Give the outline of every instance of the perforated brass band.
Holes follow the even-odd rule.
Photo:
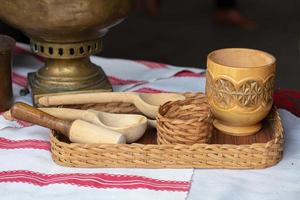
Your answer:
[[[74,43],[63,44],[53,43],[43,42],[31,39],[31,48],[34,53],[43,57],[59,59],[67,59],[80,58],[84,57],[100,52],[102,49],[102,44],[101,39],[97,39],[97,40]]]

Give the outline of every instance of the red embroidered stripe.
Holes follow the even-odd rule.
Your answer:
[[[27,78],[25,76],[18,74],[14,72],[12,74],[12,82],[22,87],[26,87],[27,85]]]
[[[0,182],[16,182],[27,183],[39,186],[45,186],[53,184],[68,184],[80,186],[84,187],[103,188],[133,189],[137,189],[140,188],[159,191],[176,191],[185,192],[189,190],[190,182],[186,181],[167,181],[156,179],[149,178],[142,176],[121,175],[117,175],[102,173],[98,173],[86,174],[82,173],[58,174],[47,174],[24,170],[18,170],[16,171],[6,171],[0,172]]]
[[[156,93],[169,92],[167,91],[166,91],[155,89],[150,88],[146,87],[142,88],[139,89],[133,91],[135,92],[146,93]]]
[[[31,53],[32,52],[28,50],[21,47],[17,45],[16,46],[14,49],[14,53],[17,54]]]
[[[202,72],[198,73],[186,70],[182,71],[181,71],[176,74],[175,73],[175,77],[205,77],[205,72]]]
[[[31,123],[20,120],[16,120],[17,123],[22,127],[29,127],[34,125]]]
[[[16,123],[17,123],[22,127],[28,127],[34,125],[31,123],[20,120],[14,119]],[[4,113],[5,112],[1,112],[0,115],[3,115]]]
[[[122,79],[112,76],[108,76],[108,78],[111,84],[114,85],[120,85],[135,84],[140,84],[145,83],[145,81],[135,80],[126,80]]]
[[[300,117],[300,91],[288,89],[281,89],[275,91],[273,96],[275,105],[279,108],[287,109],[288,110],[297,116]]]
[[[0,138],[0,149],[25,149],[23,148],[30,149],[34,149],[45,150],[50,151],[50,144],[48,141],[38,140],[11,140],[1,137]]]
[[[135,62],[139,63],[147,67],[152,69],[165,68],[167,67],[167,64],[154,62],[141,60],[136,60]]]

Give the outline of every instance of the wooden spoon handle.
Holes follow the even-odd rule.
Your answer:
[[[118,102],[124,102],[133,103],[133,95],[135,94],[128,92],[102,92],[100,93],[92,93],[72,94],[59,95],[51,96],[44,96],[38,99],[38,103],[44,106],[61,105],[83,104],[93,103],[97,103]]]
[[[10,111],[13,118],[25,121],[45,127],[56,130],[62,133],[68,137],[69,137],[69,132],[72,122],[66,120],[62,120],[50,115],[31,106],[27,104],[20,102],[18,102],[12,107]]]
[[[65,120],[72,121],[79,119],[84,118],[84,115],[85,117],[87,111],[85,110],[74,109],[68,108],[38,108],[38,109],[55,117],[61,119]]]
[[[40,108],[38,109],[49,114],[53,116],[64,120],[73,121],[80,119],[97,125],[102,125],[101,121],[98,117],[97,113],[99,112],[97,111],[92,112],[88,110],[84,110],[65,108]]]

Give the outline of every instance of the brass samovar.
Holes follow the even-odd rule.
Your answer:
[[[132,7],[132,0],[0,0],[0,19],[1,19],[14,27],[23,31],[30,39],[32,51],[38,55],[46,58],[45,66],[38,70],[37,72],[28,74],[28,79],[34,102],[41,96],[46,95],[54,95],[58,93],[62,93],[92,91],[112,91],[111,86],[106,76],[101,68],[91,62],[89,56],[96,53],[100,52],[102,48],[101,38],[105,35],[109,28],[122,21],[129,13]]]

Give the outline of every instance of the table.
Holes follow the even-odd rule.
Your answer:
[[[300,129],[300,119],[286,110],[280,110],[285,128],[285,146],[283,160],[276,166],[262,170],[244,170],[168,169],[84,169],[66,168],[54,164],[50,157],[48,129],[22,122],[23,121],[9,122],[0,117],[0,196],[9,199],[116,199],[239,199],[294,199],[300,195],[300,144],[300,137],[298,133]],[[205,70],[182,67],[176,67],[165,64],[140,60],[136,61],[119,59],[109,59],[98,57],[92,57],[92,61],[102,66],[112,84],[115,91],[158,92],[166,91],[183,92],[190,91],[195,92],[204,91],[205,79]],[[30,94],[22,98],[18,93],[20,89],[26,86],[26,73],[34,71],[42,65],[43,61],[31,54],[28,50],[28,46],[19,43],[15,55],[13,78],[15,101],[31,102]],[[296,98],[299,93],[292,91],[285,91],[281,90],[275,94],[275,100],[280,107],[292,109],[295,114],[299,114]],[[289,102],[290,95],[293,101]]]

